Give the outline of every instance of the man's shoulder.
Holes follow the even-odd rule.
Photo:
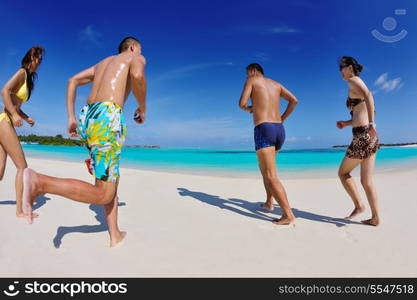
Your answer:
[[[140,62],[144,64],[146,64],[146,58],[141,54],[137,55],[133,55],[132,57],[133,57],[139,61]]]
[[[113,56],[109,56],[104,58],[95,65],[98,66],[99,66],[99,65],[108,63],[109,61],[115,57],[117,56],[115,55],[111,55]]]
[[[265,80],[275,84],[280,84],[278,81],[268,77],[264,77]]]
[[[102,61],[105,61],[110,60],[118,56],[116,55],[112,55],[110,56],[109,56],[103,59]]]
[[[281,83],[277,81],[270,78],[264,77],[264,80],[268,83],[276,87],[280,87],[282,86]]]

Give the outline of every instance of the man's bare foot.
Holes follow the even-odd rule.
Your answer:
[[[363,220],[360,222],[366,225],[377,226],[379,225],[379,218],[370,218],[372,219]]]
[[[36,197],[41,194],[38,191],[38,178],[36,172],[29,168],[25,168],[23,174],[23,191],[22,204],[23,211],[28,222],[30,225],[33,221],[32,207]]]
[[[27,217],[27,215],[22,212],[20,213],[16,213],[16,217],[21,218]],[[33,213],[32,211],[32,218],[37,218],[39,215],[37,213]]]
[[[261,208],[269,211],[273,211],[274,210],[274,206],[273,203],[266,202],[260,205]]]
[[[349,220],[353,218],[357,215],[361,213],[365,210],[365,207],[363,206],[359,206],[361,207],[355,207],[355,208],[350,215],[344,218],[345,219]]]
[[[120,234],[116,237],[110,240],[110,248],[113,248],[121,246],[127,233],[125,232],[120,232]]]
[[[294,221],[295,223],[296,218],[294,216],[290,217],[286,216],[284,216],[279,219],[274,219],[272,222],[273,224],[278,225],[291,225],[295,226]]]

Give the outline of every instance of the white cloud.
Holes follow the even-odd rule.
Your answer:
[[[17,55],[17,51],[13,49],[9,49],[7,52],[7,56],[16,56]]]
[[[97,31],[94,29],[93,29],[92,25],[88,25],[79,32],[79,38],[81,41],[85,41],[93,43],[97,45],[101,44],[100,39],[102,35],[102,34]]]
[[[140,131],[129,130],[129,138],[133,141],[148,141],[152,140],[153,143],[175,143],[179,145],[188,143],[199,144],[232,144],[237,141],[245,141],[248,137],[252,140],[253,130],[251,125],[244,126],[236,120],[230,117],[223,117],[221,118],[207,118],[183,120],[178,119],[159,121],[151,121],[145,126],[141,127]],[[131,125],[128,122],[128,127]],[[130,128],[136,128],[132,126]]]
[[[36,118],[35,121],[35,126],[33,127],[29,127],[25,122],[24,126],[19,128],[18,130],[18,134],[21,135],[25,135],[34,134],[42,136],[55,136],[59,134],[64,135],[62,136],[68,137],[66,131],[66,123],[62,124],[46,124],[41,122],[37,122]]]
[[[237,123],[231,118],[203,118],[205,119],[193,120],[182,120],[170,122],[168,127],[165,126],[164,132],[167,136],[176,137],[187,137],[195,139],[213,139],[231,137],[235,132],[241,129],[237,127]]]
[[[403,84],[402,79],[399,77],[389,80],[388,77],[388,73],[383,73],[378,77],[374,83],[374,85],[378,87],[381,90],[388,92],[398,89],[402,88]]]
[[[224,33],[228,35],[269,35],[282,35],[297,34],[303,32],[296,28],[283,24],[278,25],[256,26],[250,25],[235,27],[225,31]]]
[[[210,68],[217,66],[231,66],[234,64],[231,62],[218,62],[216,63],[206,63],[190,65],[185,66],[174,69],[166,72],[160,75],[156,78],[157,81],[175,79],[182,77],[190,76],[193,72],[202,70]]]
[[[297,29],[286,26],[277,26],[279,27],[275,27],[267,29],[267,33],[273,34],[292,33],[297,33],[301,32]]]
[[[382,83],[386,82],[387,76],[388,78],[388,73],[384,73],[380,75],[374,83],[374,84],[378,86],[379,85],[384,84]]]
[[[266,53],[262,52],[256,52],[254,56],[254,58],[262,62],[268,61],[269,60],[269,56]]]
[[[299,142],[309,142],[313,140],[311,136],[306,136],[308,137],[300,138],[296,137],[292,137],[286,138],[286,142],[292,143]]]
[[[81,94],[77,94],[76,97],[76,103],[82,103],[86,101],[87,97],[85,95]]]
[[[320,9],[320,7],[316,5],[313,1],[303,1],[293,0],[290,2],[287,3],[290,4],[294,6],[309,9],[316,9],[314,10]]]

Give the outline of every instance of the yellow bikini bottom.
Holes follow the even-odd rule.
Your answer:
[[[0,113],[0,122],[4,119],[6,119],[9,123],[9,124],[13,125],[13,121],[10,115],[5,112],[1,112],[3,113]]]

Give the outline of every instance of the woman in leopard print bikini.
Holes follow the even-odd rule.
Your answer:
[[[347,126],[352,126],[353,139],[339,168],[339,177],[345,189],[354,203],[355,207],[350,215],[345,219],[351,219],[366,209],[361,200],[353,178],[350,174],[353,169],[360,164],[361,166],[361,183],[365,191],[371,209],[372,215],[371,219],[363,220],[362,223],[375,226],[379,225],[380,220],[378,212],[377,197],[376,189],[373,180],[373,175],[376,153],[379,148],[379,142],[376,131],[373,95],[359,76],[363,67],[352,57],[343,56],[340,60],[339,67],[342,76],[349,86],[349,95],[346,104],[351,111],[352,118],[348,121],[337,121],[336,125],[340,130]]]

